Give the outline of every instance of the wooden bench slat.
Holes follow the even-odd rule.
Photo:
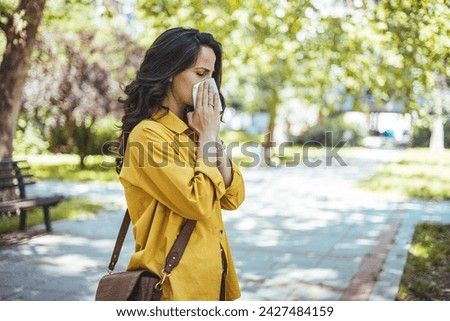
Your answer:
[[[24,167],[20,167],[18,168],[22,171],[26,171],[31,170],[31,167],[29,166],[22,166]]]
[[[11,164],[18,165],[22,163],[26,163],[24,164],[28,165],[28,161],[24,159],[20,160],[4,159],[5,160],[0,160],[0,166],[7,165],[7,166]]]
[[[30,168],[23,168],[25,169],[19,168],[19,170],[18,170],[15,168],[1,168],[0,166],[0,178],[6,177],[11,175],[15,176],[18,174],[15,172],[19,171],[22,175],[23,176],[31,175],[33,174],[29,174]]]
[[[25,199],[11,200],[0,203],[0,212],[3,213],[11,211],[14,211],[22,209],[28,209],[39,206],[50,206],[55,205],[61,201],[65,197],[61,195],[57,195],[55,196],[44,197]]]
[[[19,176],[14,174],[10,174],[8,175],[0,176],[0,181],[6,180],[17,179],[20,177],[25,178],[23,179],[28,179],[33,177],[33,175],[31,174],[27,174]]]
[[[19,187],[20,185],[20,184],[11,183],[9,184],[0,184],[0,190],[6,189],[10,189],[15,187]],[[30,185],[36,184],[36,181],[27,181],[29,182],[25,182],[21,185]]]

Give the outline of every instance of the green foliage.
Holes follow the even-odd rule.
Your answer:
[[[18,0],[2,0],[2,2],[0,2],[0,12],[5,12],[9,13],[13,12],[16,7],[18,3]]]
[[[102,155],[106,152],[103,147],[109,143],[107,142],[114,142],[118,139],[120,132],[120,121],[116,117],[108,116],[96,122],[92,128],[92,150],[87,154],[92,155]]]
[[[151,30],[144,37],[151,35],[152,40],[166,28],[178,26],[194,27],[204,31],[213,33],[218,40],[222,42],[224,50],[224,95],[234,102],[238,102],[251,112],[264,111],[269,113],[271,121],[267,132],[272,132],[277,114],[277,110],[283,99],[280,95],[280,91],[287,86],[292,86],[292,78],[298,74],[296,52],[300,46],[296,38],[296,33],[301,29],[304,10],[310,5],[310,1],[287,1],[281,2],[277,0],[257,1],[228,1],[220,0],[207,6],[202,0],[185,1],[187,0],[167,1],[162,0],[154,2],[142,1],[136,2],[147,26],[146,30]]]
[[[46,152],[47,147],[50,152],[78,153],[81,167],[86,156],[101,154],[103,144],[119,136],[114,125],[118,123],[114,118],[119,119],[121,106],[117,101],[121,93],[119,82],[128,82],[131,65],[134,71],[143,55],[139,46],[134,43],[129,35],[122,30],[124,24],[117,12],[112,13],[113,5],[102,4],[97,1],[82,1],[48,0],[44,19],[33,55],[31,71],[25,89],[21,119],[24,119],[24,125],[18,127],[18,143],[14,145],[16,154],[34,154]],[[32,134],[36,137],[28,139]]]
[[[36,155],[65,153],[68,154],[75,153],[79,155],[75,164],[53,164],[51,168],[45,169],[45,165],[40,171],[40,178],[71,179],[70,176],[66,178],[66,170],[74,174],[80,170],[81,157],[83,157],[83,163],[86,167],[78,173],[79,179],[86,180],[94,179],[89,171],[102,162],[102,161],[93,162],[94,157],[87,158],[88,155],[100,155],[107,156],[115,154],[108,149],[115,143],[119,135],[118,128],[119,121],[114,116],[108,116],[96,122],[89,127],[80,126],[72,127],[66,124],[47,133],[48,141],[44,138],[36,123],[32,121],[27,122],[23,114],[19,120],[14,143],[14,155]],[[98,176],[100,180],[109,180],[108,176],[105,172],[106,169],[100,168]]]
[[[441,102],[443,87],[450,77],[448,54],[450,50],[450,9],[444,0],[377,1],[336,2],[336,7],[328,7],[320,1],[301,0],[233,1],[218,0],[207,4],[202,0],[148,1],[138,0],[130,18],[121,13],[120,2],[73,0],[48,0],[33,63],[24,103],[24,121],[33,123],[30,128],[20,125],[16,150],[21,153],[42,153],[48,144],[50,149],[78,153],[82,161],[85,155],[97,152],[99,144],[96,140],[95,123],[106,115],[115,114],[119,119],[117,97],[121,94],[118,84],[127,82],[133,77],[146,49],[163,30],[177,26],[194,27],[214,34],[224,47],[224,94],[228,102],[238,104],[249,112],[264,111],[270,114],[270,123],[267,132],[272,132],[279,108],[287,102],[283,90],[292,90],[295,97],[317,107],[327,117],[343,107],[343,103],[351,96],[353,110],[377,109],[395,100],[416,111],[423,124],[427,124],[431,111],[441,108],[444,114],[448,112],[448,104]],[[4,0],[0,7],[12,10],[18,1]],[[322,124],[325,130],[341,131],[330,124]],[[309,133],[314,139],[321,135],[319,126],[316,133]],[[299,107],[290,113],[304,113],[306,109]],[[30,139],[32,135],[41,136],[43,140]],[[0,52],[4,41],[0,37]]]
[[[96,213],[103,209],[103,206],[88,199],[82,198],[70,199],[64,200],[50,210],[51,220],[54,221],[61,220],[82,215],[91,215]],[[0,234],[17,231],[19,226],[19,216],[13,216],[11,217],[0,217]],[[27,211],[27,229],[44,223],[42,208],[35,208]]]
[[[346,2],[341,11],[326,7],[319,2],[273,1],[258,2],[250,1],[244,3],[220,1],[206,9],[201,1],[138,1],[138,8],[152,31],[144,34],[152,39],[165,28],[181,25],[189,26],[212,32],[222,41],[225,52],[225,93],[249,111],[267,111],[271,117],[271,126],[284,99],[280,90],[292,87],[300,98],[318,106],[326,117],[340,107],[349,96],[353,98],[353,110],[378,109],[393,101],[405,104],[408,110],[417,110],[420,118],[428,118],[430,110],[434,108],[442,88],[439,84],[439,76],[450,77],[450,67],[445,63],[450,42],[448,21],[450,17],[450,10],[442,1],[384,1],[377,4]]]
[[[84,157],[88,155],[103,155],[103,146],[109,142],[114,141],[118,138],[119,134],[118,129],[119,122],[114,116],[108,116],[90,125],[92,126],[85,126],[81,125],[73,127],[66,124],[54,130],[50,136],[49,149],[53,152],[59,152],[76,153],[81,156]],[[73,138],[78,144],[73,144]]]
[[[16,7],[18,2],[17,0],[2,0],[0,3],[0,24],[6,24],[7,21],[6,16],[12,14],[12,13]],[[3,51],[3,48],[5,44],[1,36],[0,39],[0,53],[4,52]],[[1,63],[1,58],[0,61]]]
[[[423,199],[444,200],[450,200],[450,173],[448,169],[450,166],[450,151],[447,150],[440,153],[433,152],[426,149],[411,149],[404,152],[402,160],[394,164],[387,164],[378,172],[370,178],[360,183],[362,187],[375,191],[381,191]]]
[[[48,153],[49,143],[42,137],[41,133],[32,120],[28,121],[22,114],[18,121],[17,127],[15,135],[13,149],[14,147],[13,155],[42,154]]]
[[[264,141],[264,137],[261,136],[263,135],[253,135],[249,134],[244,131],[229,130],[225,130],[221,132],[221,137],[227,145],[228,144],[238,142],[238,143],[251,142],[257,142],[261,143]]]
[[[431,130],[427,127],[423,126],[416,126],[413,128],[412,147],[428,147],[430,143],[431,134]]]
[[[450,299],[450,294],[448,291],[450,276],[450,271],[447,266],[450,266],[450,225],[445,225],[437,223],[422,223],[416,226],[411,246],[397,295],[395,300],[409,301],[422,300],[436,300],[445,301]]]
[[[113,157],[100,155],[96,156],[88,156],[84,159],[85,167],[81,170],[79,166],[80,160],[78,155],[67,155],[55,155],[27,157],[28,160],[33,170],[33,173],[37,179],[48,180],[77,181],[118,181],[118,176],[115,170],[115,160]]]
[[[358,126],[349,123],[344,120],[344,114],[337,114],[326,118],[325,118],[315,126],[305,131],[302,135],[293,138],[293,140],[296,144],[305,145],[303,144],[313,145],[317,145],[329,147],[334,147],[338,142],[342,141],[346,142],[346,146],[359,146],[364,133],[362,133]],[[331,133],[331,141],[329,136],[326,133]]]
[[[450,27],[448,23],[450,16],[450,8],[445,0],[411,0],[407,1],[382,1],[376,8],[374,12],[374,20],[377,31],[383,35],[382,46],[388,50],[382,57],[380,68],[381,74],[385,75],[391,79],[389,86],[383,91],[399,99],[405,100],[408,109],[418,110],[420,117],[428,118],[431,110],[438,110],[442,96],[441,92],[446,89],[445,82],[450,78],[450,70],[448,63],[450,48]]]

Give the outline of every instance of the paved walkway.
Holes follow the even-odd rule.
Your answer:
[[[393,300],[397,291],[415,224],[421,221],[438,221],[450,223],[450,202],[429,202],[403,199],[361,190],[354,186],[357,181],[374,173],[382,162],[398,159],[398,150],[368,150],[344,159],[349,166],[338,166],[335,160],[332,166],[281,168],[256,168],[244,170],[247,192],[247,199],[238,211],[223,213],[241,282],[243,300]],[[69,195],[88,195],[110,206],[109,210],[93,216],[53,223],[54,233],[37,236],[19,244],[0,246],[0,300],[93,300],[98,279],[105,273],[125,204],[120,184],[67,184],[56,182],[40,182],[36,188],[48,192],[63,192]],[[129,232],[116,270],[124,269],[134,246]]]

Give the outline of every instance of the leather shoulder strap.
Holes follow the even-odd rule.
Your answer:
[[[183,254],[197,221],[193,220],[186,220],[181,229],[180,233],[174,243],[168,255],[167,254],[164,270],[165,273],[169,275],[173,269],[177,266]]]
[[[128,230],[130,223],[130,218],[128,208],[125,212],[121,225],[115,244],[111,258],[110,263],[108,267],[109,269],[109,273],[113,271],[117,262],[119,258],[120,252]]]
[[[191,235],[196,224],[196,220],[186,220],[181,229],[180,233],[177,238],[172,247],[166,259],[164,271],[168,274],[177,266],[183,254]],[[110,262],[109,266],[109,270],[111,273],[114,269],[119,257],[130,223],[130,218],[128,208],[125,212],[123,219],[116,241]]]

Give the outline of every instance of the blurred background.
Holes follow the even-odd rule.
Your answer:
[[[117,99],[123,95],[121,89],[133,78],[146,50],[160,33],[168,28],[178,26],[191,27],[212,33],[223,45],[224,57],[222,90],[227,104],[222,136],[226,142],[260,142],[266,163],[281,166],[292,161],[304,146],[315,142],[317,156],[328,147],[342,146],[343,157],[367,150],[381,149],[389,152],[372,157],[386,157],[386,161],[395,160],[359,181],[360,187],[426,200],[443,201],[450,199],[450,88],[450,6],[447,0],[266,0],[262,1],[212,0],[29,0],[0,0],[0,159],[25,158],[30,162],[37,178],[42,180],[116,182],[114,145],[119,133],[122,106]],[[94,204],[71,199],[68,206],[84,213],[97,210]],[[267,142],[289,143],[282,153]],[[247,155],[237,152],[232,154],[236,161],[246,160]],[[16,229],[15,222],[9,229],[4,226],[2,232]],[[332,140],[327,139],[327,132],[333,133]]]
[[[19,50],[18,42],[32,42],[30,35],[21,39],[19,30],[27,20],[17,7],[19,1],[1,0],[0,13],[3,33],[0,42],[2,60],[0,97],[9,97],[0,101],[2,114],[9,113],[8,124],[1,122],[2,142],[0,156],[59,153],[79,155],[82,167],[88,155],[102,155],[104,142],[117,138],[122,110],[117,100],[121,95],[121,87],[133,78],[145,51],[159,34],[169,27],[186,26],[213,33],[223,43],[224,57],[223,91],[228,105],[225,128],[240,132],[245,136],[270,133],[270,138],[278,142],[289,141],[300,144],[313,140],[324,144],[322,132],[333,131],[335,141],[344,138],[349,146],[372,146],[431,147],[437,150],[450,146],[449,113],[449,7],[447,1],[338,1],[333,0],[311,1],[150,1],[128,0],[83,1],[67,0],[27,1],[22,2],[46,2],[45,8],[33,9],[33,15],[43,14],[32,50]],[[31,61],[22,64],[16,63],[10,56]],[[16,75],[16,83],[7,79],[13,71]],[[25,79],[22,91],[19,82]],[[19,84],[13,92],[10,87]]]
[[[160,33],[168,28],[178,26],[192,27],[212,33],[223,43],[224,57],[223,91],[228,106],[223,123],[223,137],[226,142],[257,142],[264,151],[251,154],[260,155],[266,162],[249,161],[243,164],[283,164],[303,154],[302,146],[356,148],[412,148],[422,156],[410,156],[417,160],[423,156],[428,169],[433,167],[437,173],[445,160],[445,149],[450,148],[450,76],[449,56],[450,48],[449,4],[446,0],[421,1],[303,0],[233,1],[176,0],[172,1],[109,0],[72,0],[24,1],[2,0],[0,4],[0,60],[0,159],[22,156],[37,165],[36,174],[42,178],[68,178],[67,169],[78,179],[115,180],[114,166],[122,107],[118,100],[122,95],[121,89],[133,78],[146,50]],[[240,148],[230,150],[235,160],[249,160]],[[448,191],[444,188],[438,198],[448,198]],[[433,180],[443,180],[442,175],[434,175]],[[429,189],[421,183],[419,190]],[[40,163],[46,164],[41,172]]]

